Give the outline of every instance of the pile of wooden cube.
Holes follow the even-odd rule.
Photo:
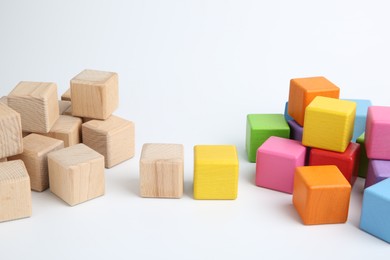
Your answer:
[[[117,109],[119,100],[118,77],[117,73],[92,70],[84,70],[70,80],[70,89],[58,100],[57,87],[55,83],[39,82],[20,82],[7,96],[0,99],[0,222],[15,219],[31,216],[31,190],[38,191],[43,191],[49,188],[53,193],[72,206],[103,195],[105,191],[104,169],[112,167],[134,156],[134,123],[111,114]]]
[[[294,78],[290,82],[289,99],[286,105],[284,114],[251,114],[247,116],[247,127],[246,146],[249,161],[256,162],[256,185],[291,194],[293,204],[305,225],[343,223],[347,221],[351,189],[357,177],[367,178],[365,187],[362,210],[360,228],[390,243],[390,163],[390,107],[372,106],[370,100],[339,100],[340,89],[324,77]]]

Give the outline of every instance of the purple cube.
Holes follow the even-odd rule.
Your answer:
[[[366,180],[365,184],[365,188],[367,188],[381,181],[390,177],[390,161],[386,160],[377,160],[371,159],[373,160],[369,160],[369,162]]]

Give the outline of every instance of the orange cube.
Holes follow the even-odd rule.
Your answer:
[[[327,165],[325,166],[307,166],[297,167],[295,173],[294,180],[293,199],[293,203],[302,220],[304,225],[345,223],[347,221],[350,197],[351,189],[351,185],[336,166],[332,165]]]
[[[299,125],[304,126],[304,121],[305,109],[316,96],[321,96],[333,98],[339,98],[340,89],[335,85],[324,77],[311,77],[309,78],[298,78],[290,80],[290,85],[288,105],[288,113]]]

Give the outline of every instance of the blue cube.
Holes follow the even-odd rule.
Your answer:
[[[352,101],[356,103],[356,113],[354,127],[354,131],[352,141],[356,141],[356,140],[359,136],[365,132],[366,122],[366,120],[368,108],[372,105],[370,100],[356,99],[343,99],[345,100]]]
[[[293,119],[288,113],[288,102],[285,103],[284,116],[286,121],[293,120]]]
[[[360,223],[360,228],[365,231],[389,243],[390,243],[390,179],[387,179],[369,187],[364,190],[363,201]]]

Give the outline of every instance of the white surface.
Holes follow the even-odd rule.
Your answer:
[[[20,80],[52,81],[58,83],[60,96],[68,87],[70,79],[83,69],[88,68],[119,72],[120,81],[120,107],[115,114],[134,121],[136,125],[137,155],[132,159],[106,172],[106,195],[102,197],[71,208],[48,191],[33,194],[33,217],[22,220],[0,223],[0,259],[222,259],[312,258],[337,259],[389,258],[390,248],[388,244],[358,229],[363,181],[359,179],[352,195],[349,218],[347,224],[312,226],[302,225],[288,195],[254,186],[255,165],[247,162],[244,147],[246,113],[282,113],[288,96],[289,79],[296,77],[324,75],[341,88],[341,97],[369,99],[376,105],[389,105],[390,18],[388,1],[266,1],[179,1],[19,1],[0,1],[0,95],[6,95]],[[192,199],[192,147],[196,144],[236,144],[239,151],[240,161],[239,195],[237,201],[197,201]],[[171,142],[185,144],[185,195],[181,200],[141,199],[138,195],[138,165],[140,150],[144,142]]]

